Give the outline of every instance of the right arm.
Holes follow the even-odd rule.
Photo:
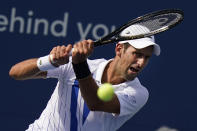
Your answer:
[[[47,71],[41,71],[37,66],[37,58],[32,58],[34,59],[29,59],[18,63],[13,66],[12,67],[9,72],[10,77],[11,77],[17,80],[24,80],[31,79],[42,78],[46,78],[47,74]]]
[[[17,80],[24,80],[31,79],[46,78],[47,76],[47,71],[42,71],[38,68],[37,63],[38,58],[32,58],[18,63],[11,67],[10,71],[9,72],[10,77],[11,77]],[[69,44],[68,46],[60,46],[54,47],[50,53],[51,54],[53,55],[53,60],[57,63],[53,64],[53,65],[57,67],[58,66],[65,64],[69,62],[69,52],[71,51],[72,47],[73,46]]]

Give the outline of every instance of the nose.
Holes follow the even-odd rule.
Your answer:
[[[145,57],[140,57],[142,58],[138,58],[137,61],[138,67],[142,68],[146,65],[146,61]]]

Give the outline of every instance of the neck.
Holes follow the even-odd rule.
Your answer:
[[[116,72],[117,66],[116,67],[117,63],[115,59],[114,60],[108,63],[104,70],[101,82],[104,83],[110,83],[116,85],[114,84],[119,84],[124,82],[126,81],[121,75],[120,73],[119,75],[117,70]]]

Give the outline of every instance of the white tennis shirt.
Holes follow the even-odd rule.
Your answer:
[[[116,85],[112,85],[118,98],[120,103],[120,114],[116,115],[112,113],[109,113],[97,111],[90,111],[81,95],[78,82],[76,79],[74,72],[72,68],[72,64],[70,61],[69,63],[61,66],[55,69],[48,71],[47,78],[57,78],[58,82],[56,87],[46,107],[39,118],[32,123],[26,131],[114,131],[118,129],[138,111],[139,111],[148,100],[148,92],[146,88],[142,86],[137,77],[132,81],[130,81]],[[100,59],[95,60],[87,60],[90,69],[97,84],[100,85],[101,83],[101,78],[104,70],[106,66],[110,60]]]

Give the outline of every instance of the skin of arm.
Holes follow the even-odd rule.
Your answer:
[[[37,66],[37,58],[31,58],[33,59],[29,59],[18,63],[11,67],[10,71],[9,72],[9,76],[15,79],[16,80],[24,80],[31,79],[46,78],[47,72],[45,71],[40,71],[38,67]]]
[[[33,79],[46,78],[47,74],[47,71],[41,71],[37,66],[37,62],[38,58],[34,58],[26,60],[25,60],[16,64],[13,66],[11,68],[9,72],[9,76],[15,79],[16,80],[22,80]],[[57,67],[61,65],[66,64],[69,62],[69,55],[68,55],[72,48],[72,45],[70,44],[66,46],[57,46],[52,49],[50,53],[50,55],[53,55],[53,60],[57,62],[53,64],[56,68]]]
[[[89,107],[90,110],[95,111],[102,111],[106,112],[119,114],[120,112],[120,104],[118,99],[116,95],[115,94],[111,101],[107,102],[101,101],[97,96],[97,89],[99,88],[94,80],[90,74],[89,76],[83,79],[81,79],[79,80],[79,84],[82,96],[86,102],[88,107]]]

